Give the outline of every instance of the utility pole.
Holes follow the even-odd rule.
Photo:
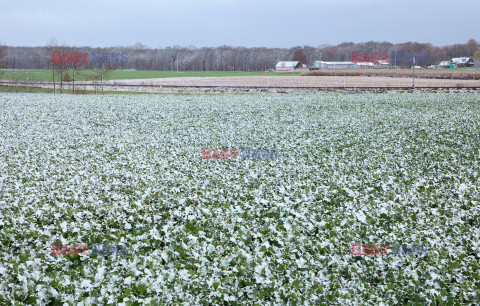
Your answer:
[[[413,89],[415,89],[415,67],[416,61],[415,57],[413,57]]]
[[[75,95],[75,69],[73,69],[73,92]]]
[[[395,71],[397,68],[397,51],[393,51],[395,52]]]
[[[56,93],[55,78],[55,70],[56,69],[52,68],[52,78],[54,90],[54,94]]]

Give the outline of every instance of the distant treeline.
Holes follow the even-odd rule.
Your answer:
[[[71,55],[84,54],[95,55],[96,60],[91,60],[94,56],[90,56],[89,61],[76,63],[69,60],[63,64],[72,64],[74,69],[94,69],[101,65],[109,65],[108,69],[165,70],[196,71],[261,71],[274,68],[278,61],[291,60],[299,60],[301,64],[312,65],[314,61],[352,61],[352,51],[359,51],[370,54],[376,52],[390,54],[389,59],[392,63],[396,62],[397,66],[404,67],[411,65],[411,59],[401,56],[397,58],[395,54],[421,54],[419,65],[432,65],[454,57],[473,56],[476,51],[480,51],[480,45],[476,40],[471,39],[464,44],[456,44],[444,46],[437,46],[427,43],[409,42],[397,44],[386,42],[372,42],[358,43],[346,42],[335,46],[325,45],[316,47],[308,46],[298,46],[290,48],[242,47],[227,46],[198,48],[193,46],[185,47],[177,46],[155,49],[150,48],[140,43],[133,46],[127,46],[100,48],[69,46],[63,46],[53,42],[41,47],[22,47],[0,46],[0,63],[2,68],[19,69],[50,69],[55,65],[52,61],[52,51],[56,52],[56,60],[62,59],[59,52]],[[110,60],[117,54],[117,61]],[[119,61],[118,56],[123,60]]]

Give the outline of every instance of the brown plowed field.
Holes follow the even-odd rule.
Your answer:
[[[355,76],[341,77],[343,76],[242,76],[238,77],[219,77],[169,78],[136,80],[121,80],[111,81],[108,83],[125,84],[162,85],[181,86],[219,86],[223,87],[238,86],[278,87],[403,87],[412,86],[412,79],[408,78],[375,77]],[[419,87],[452,87],[465,86],[480,87],[480,80],[431,79],[420,78],[415,80],[415,85]]]

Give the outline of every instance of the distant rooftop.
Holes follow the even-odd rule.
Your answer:
[[[472,58],[468,57],[461,57],[459,58],[452,58],[452,62],[457,63],[466,63]]]

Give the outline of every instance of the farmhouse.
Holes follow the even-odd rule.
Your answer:
[[[457,66],[455,67],[472,67],[474,66],[474,62],[472,58],[470,57],[462,57],[458,58],[452,58],[452,62]]]
[[[299,62],[297,61],[279,61],[275,67],[276,69],[276,71],[293,71],[299,66]]]

